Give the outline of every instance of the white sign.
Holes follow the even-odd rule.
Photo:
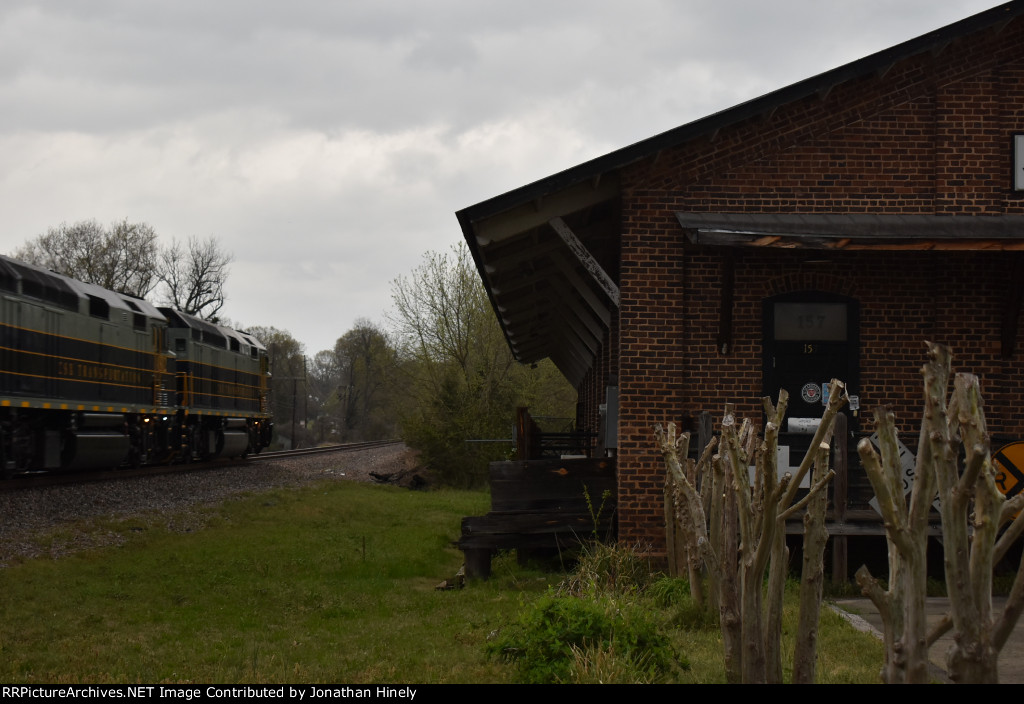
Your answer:
[[[904,490],[904,498],[911,493],[913,486],[916,464],[916,457],[902,442],[897,439],[898,448],[902,479]],[[879,506],[877,497],[872,497],[868,504],[882,516]],[[880,453],[880,448],[877,433],[873,433],[869,438],[870,441]],[[937,496],[932,505],[938,509],[939,505],[939,501]]]
[[[790,458],[790,446],[780,445],[777,448],[777,477],[780,481],[784,475],[788,473],[795,476],[800,464],[791,467]],[[750,484],[753,487],[756,473],[756,466],[750,465],[748,469]],[[801,488],[810,488],[810,471],[803,478],[800,484]]]

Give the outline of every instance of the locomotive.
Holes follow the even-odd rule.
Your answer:
[[[269,364],[266,348],[249,334],[207,322],[173,309],[156,307],[146,301],[86,283],[0,255],[0,473],[6,477],[22,472],[195,461],[256,453],[269,444],[272,430],[268,396]]]

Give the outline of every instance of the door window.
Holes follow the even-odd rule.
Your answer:
[[[820,292],[803,292],[768,298],[764,302],[764,394],[775,400],[781,387],[789,392],[788,418],[820,418],[826,400],[824,396],[831,378],[838,378],[845,383],[850,394],[856,394],[859,378],[858,306],[856,300]]]

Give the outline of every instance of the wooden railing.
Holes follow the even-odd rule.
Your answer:
[[[570,457],[593,457],[597,434],[569,429],[563,430],[544,430],[525,407],[518,407],[516,415],[516,435],[515,440],[516,460],[531,460]],[[556,419],[564,425],[572,423],[567,419]]]

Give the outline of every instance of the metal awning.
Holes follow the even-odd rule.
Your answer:
[[[891,250],[925,251],[930,250],[1024,250],[1024,215],[960,216],[911,214],[766,214],[677,212],[676,216],[691,243],[700,245],[757,248],[813,249],[838,251]]]

